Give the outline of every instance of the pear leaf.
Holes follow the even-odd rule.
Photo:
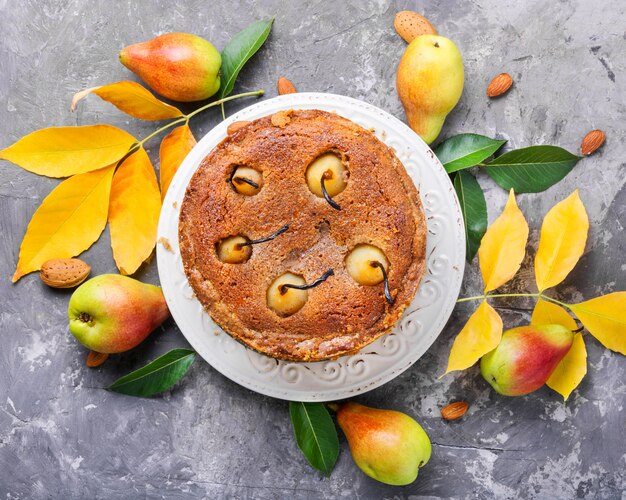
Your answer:
[[[483,135],[467,133],[468,134],[460,134],[449,138],[444,141],[435,148],[434,152],[444,166],[445,170],[449,173],[472,167],[482,162],[494,154],[507,140],[502,140],[492,139]]]
[[[584,251],[588,233],[589,223],[587,212],[579,196],[577,189],[570,196],[555,205],[546,215],[543,221],[538,249],[535,258],[535,272],[537,287],[541,292],[562,282],[578,262]]]
[[[459,200],[461,210],[463,214],[466,237],[466,258],[468,262],[472,261],[477,252],[488,225],[488,216],[485,198],[482,190],[475,177],[469,173],[464,171],[459,171],[454,177],[454,187]]]
[[[112,391],[132,396],[143,397],[149,397],[167,390],[177,383],[187,372],[195,359],[196,355],[195,351],[188,349],[178,348],[169,351],[143,367],[124,376],[115,381],[108,389]]]
[[[135,273],[141,264],[147,260],[152,253],[156,242],[157,229],[161,207],[161,199],[156,176],[149,157],[143,147],[139,147],[136,151],[125,159],[118,167],[114,175],[111,189],[108,218],[113,256],[121,274],[130,275]]]
[[[334,467],[339,453],[339,444],[336,427],[324,404],[320,403],[293,402],[289,402],[291,421],[298,446],[309,463],[316,469],[328,476]]]
[[[609,349],[620,353],[626,356],[626,291],[612,293],[586,301],[581,303],[568,306],[576,315],[588,331],[606,347]]]
[[[575,334],[572,346],[566,355],[559,363],[546,382],[549,387],[563,396],[564,400],[567,400],[572,391],[580,384],[587,372],[587,353],[583,337],[581,333]]]
[[[184,124],[173,129],[161,142],[159,151],[160,165],[159,171],[160,177],[161,195],[163,199],[175,174],[183,161],[196,144],[196,141],[188,124]]]
[[[532,314],[531,323],[533,325],[543,325],[556,324],[561,325],[573,331],[577,329],[578,325],[572,316],[562,307],[554,303],[539,299],[536,304]]]
[[[480,305],[476,311],[472,314],[463,328],[454,341],[449,357],[446,374],[452,371],[463,370],[472,366],[483,356],[497,347],[502,337],[503,323],[501,318],[497,312],[485,300]]]
[[[544,191],[561,180],[570,172],[581,157],[573,154],[559,147],[550,145],[539,145],[510,151],[488,162],[486,166],[486,172],[501,187],[508,190],[513,189],[518,193],[532,193]]]
[[[110,125],[97,125],[47,128],[35,131],[20,139],[10,146],[0,151],[0,159],[10,161],[29,171],[37,174],[55,178],[66,177],[93,171],[112,165],[122,158],[136,142],[133,136],[118,128]]]
[[[11,281],[15,282],[25,275],[40,268],[49,259],[73,257],[81,253],[97,241],[106,225],[111,188],[115,165],[111,165],[105,168],[72,176],[59,184],[43,201],[32,217],[20,247],[18,263]]]
[[[140,84],[132,81],[122,81],[115,83],[86,89],[75,94],[73,97],[70,110],[74,112],[79,101],[86,97],[88,94],[93,93],[97,95],[102,99],[112,104],[125,113],[136,118],[144,120],[164,120],[183,116],[182,112],[177,108],[157,99],[153,94]]]
[[[222,62],[221,71],[221,84],[217,96],[218,100],[227,96],[233,91],[236,78],[243,67],[247,62],[259,49],[268,37],[271,30],[274,18],[267,20],[261,20],[254,22],[233,36],[221,53]]]
[[[480,269],[485,285],[485,293],[496,289],[513,278],[519,269],[525,254],[525,249],[529,232],[529,228],[523,214],[517,206],[513,190],[511,189],[507,203],[502,213],[491,225],[487,230],[481,242],[478,252]]]

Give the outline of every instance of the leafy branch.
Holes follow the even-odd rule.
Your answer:
[[[495,298],[516,298],[520,297],[535,298],[552,302],[564,306],[568,306],[568,304],[564,303],[545,295],[541,293],[509,293],[507,294],[486,294],[462,298],[457,300],[457,303],[467,302],[468,301],[483,300]]]
[[[535,277],[538,293],[490,293],[511,280],[519,270],[524,257],[529,232],[527,223],[516,203],[512,189],[508,201],[502,213],[486,231],[478,249],[479,264],[485,287],[482,295],[461,298],[456,302],[481,301],[479,306],[470,317],[454,341],[450,354],[446,373],[471,367],[483,356],[497,347],[502,337],[503,324],[498,312],[488,304],[488,299],[519,297],[529,297],[537,299],[531,321],[533,325],[560,324],[573,331],[578,329],[576,322],[570,313],[574,314],[591,335],[609,349],[626,355],[626,291],[615,292],[579,303],[569,304],[545,295],[545,290],[561,283],[573,269],[583,254],[589,226],[587,213],[577,191],[550,209],[543,221],[538,249],[534,259]],[[577,332],[570,353],[565,356],[547,381],[547,385],[567,398],[578,385],[586,373],[586,348],[581,334]]]

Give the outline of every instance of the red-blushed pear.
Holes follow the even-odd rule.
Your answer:
[[[184,33],[168,33],[145,42],[128,46],[121,50],[119,57],[121,63],[141,78],[150,87],[159,94],[175,101],[184,102],[203,100],[215,94],[220,86],[220,79],[221,55],[211,43],[204,39],[195,35]]]
[[[75,290],[70,299],[68,309],[69,329],[79,342],[91,350],[101,353],[120,353],[133,348],[143,341],[147,336],[169,316],[169,312],[161,288],[150,284],[146,284],[129,277],[115,274],[104,274],[90,279]]]
[[[496,348],[482,357],[480,366],[483,377],[498,393],[508,396],[516,396],[525,395],[534,391],[543,386],[557,366],[572,346],[574,336],[572,331],[561,325],[534,325],[514,328],[503,333],[501,341]]]
[[[371,408],[352,402],[342,404],[337,413],[337,421],[348,441],[352,456],[357,466],[367,475],[381,482],[392,485],[406,485],[412,483],[417,477],[419,468],[427,463],[431,455],[431,443],[426,433],[414,419],[403,413],[397,411]]]

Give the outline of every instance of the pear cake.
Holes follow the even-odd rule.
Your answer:
[[[184,197],[179,218],[179,242],[185,272],[196,297],[218,325],[246,346],[271,357],[295,361],[321,361],[356,352],[390,330],[411,301],[419,285],[425,267],[426,224],[418,192],[394,151],[376,138],[373,133],[336,114],[317,110],[286,110],[255,120],[236,130],[207,155],[191,179]]]

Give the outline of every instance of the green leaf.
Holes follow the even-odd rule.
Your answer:
[[[218,99],[225,97],[232,92],[237,77],[239,73],[248,60],[254,55],[263,44],[270,33],[274,18],[267,20],[260,20],[253,23],[235,35],[231,39],[221,53],[222,60],[221,73],[221,85],[217,95]]]
[[[339,452],[339,444],[336,427],[324,404],[316,403],[290,402],[290,415],[297,443],[306,458],[313,467],[328,476],[335,465]]]
[[[450,173],[477,165],[494,154],[507,140],[495,140],[480,134],[467,134],[460,134],[452,137],[439,144],[434,152],[441,162],[448,173]]]
[[[516,193],[531,193],[543,191],[564,178],[572,169],[581,157],[575,155],[557,146],[545,145],[539,145],[510,151],[487,163],[486,170],[488,175],[493,178],[496,183],[506,190],[513,188]]]
[[[461,210],[463,214],[466,237],[466,257],[468,262],[472,261],[478,250],[481,241],[488,227],[488,218],[485,198],[482,189],[474,176],[467,172],[463,171],[458,171],[454,178],[454,187],[459,199]]]
[[[166,353],[143,367],[120,378],[107,388],[115,392],[141,397],[148,397],[169,389],[181,379],[186,374],[194,360],[196,355],[195,351],[188,349],[177,348]]]

